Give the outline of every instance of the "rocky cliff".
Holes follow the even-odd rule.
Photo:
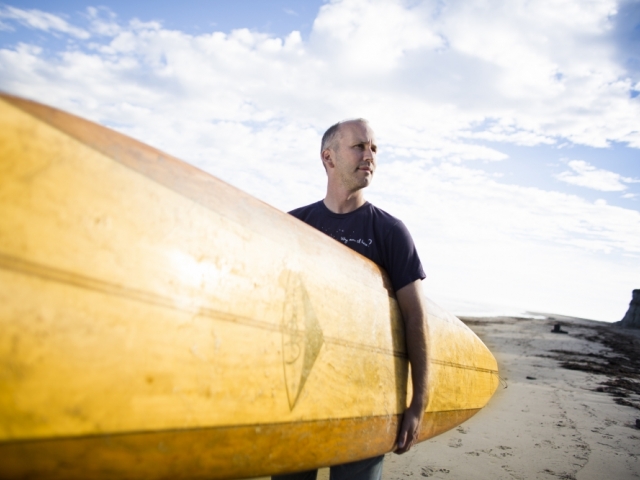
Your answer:
[[[627,312],[622,320],[619,324],[620,326],[628,328],[640,328],[640,289],[635,289],[632,293],[632,298]]]

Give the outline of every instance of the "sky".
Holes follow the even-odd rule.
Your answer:
[[[612,322],[624,317],[634,288],[640,288],[640,0],[333,0],[329,1],[263,0],[152,2],[70,0],[0,2],[0,90],[70,111],[131,136],[189,162],[284,211],[322,199],[327,181],[319,157],[320,136],[331,124],[346,118],[367,117],[376,133],[379,150],[376,178],[365,194],[371,202],[404,221],[413,236],[427,274],[424,286],[429,298],[458,315],[553,313]]]

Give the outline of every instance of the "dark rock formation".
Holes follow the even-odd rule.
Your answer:
[[[629,305],[629,309],[622,320],[619,325],[626,328],[640,328],[640,289],[635,289],[632,293],[632,299]]]
[[[555,324],[553,329],[550,331],[553,333],[563,334],[567,334],[569,332],[562,330],[562,326],[560,323],[556,323],[558,324]]]

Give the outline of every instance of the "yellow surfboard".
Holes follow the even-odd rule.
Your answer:
[[[386,274],[376,265],[318,231],[190,165],[111,130],[41,104],[6,95],[0,96],[0,478],[85,479],[217,479],[259,476],[337,464],[390,452],[411,390],[401,316]],[[424,440],[459,425],[485,405],[498,385],[497,362],[481,341],[455,317],[428,301],[429,398],[420,436]]]

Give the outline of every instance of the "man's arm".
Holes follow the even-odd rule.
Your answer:
[[[400,430],[398,435],[395,453],[402,454],[409,450],[417,440],[421,421],[427,402],[427,381],[428,377],[426,355],[428,333],[426,319],[426,308],[422,291],[421,280],[417,280],[396,291],[396,295],[403,318],[404,323],[408,357],[411,365],[411,376],[413,388],[413,396],[409,407],[404,413]]]

